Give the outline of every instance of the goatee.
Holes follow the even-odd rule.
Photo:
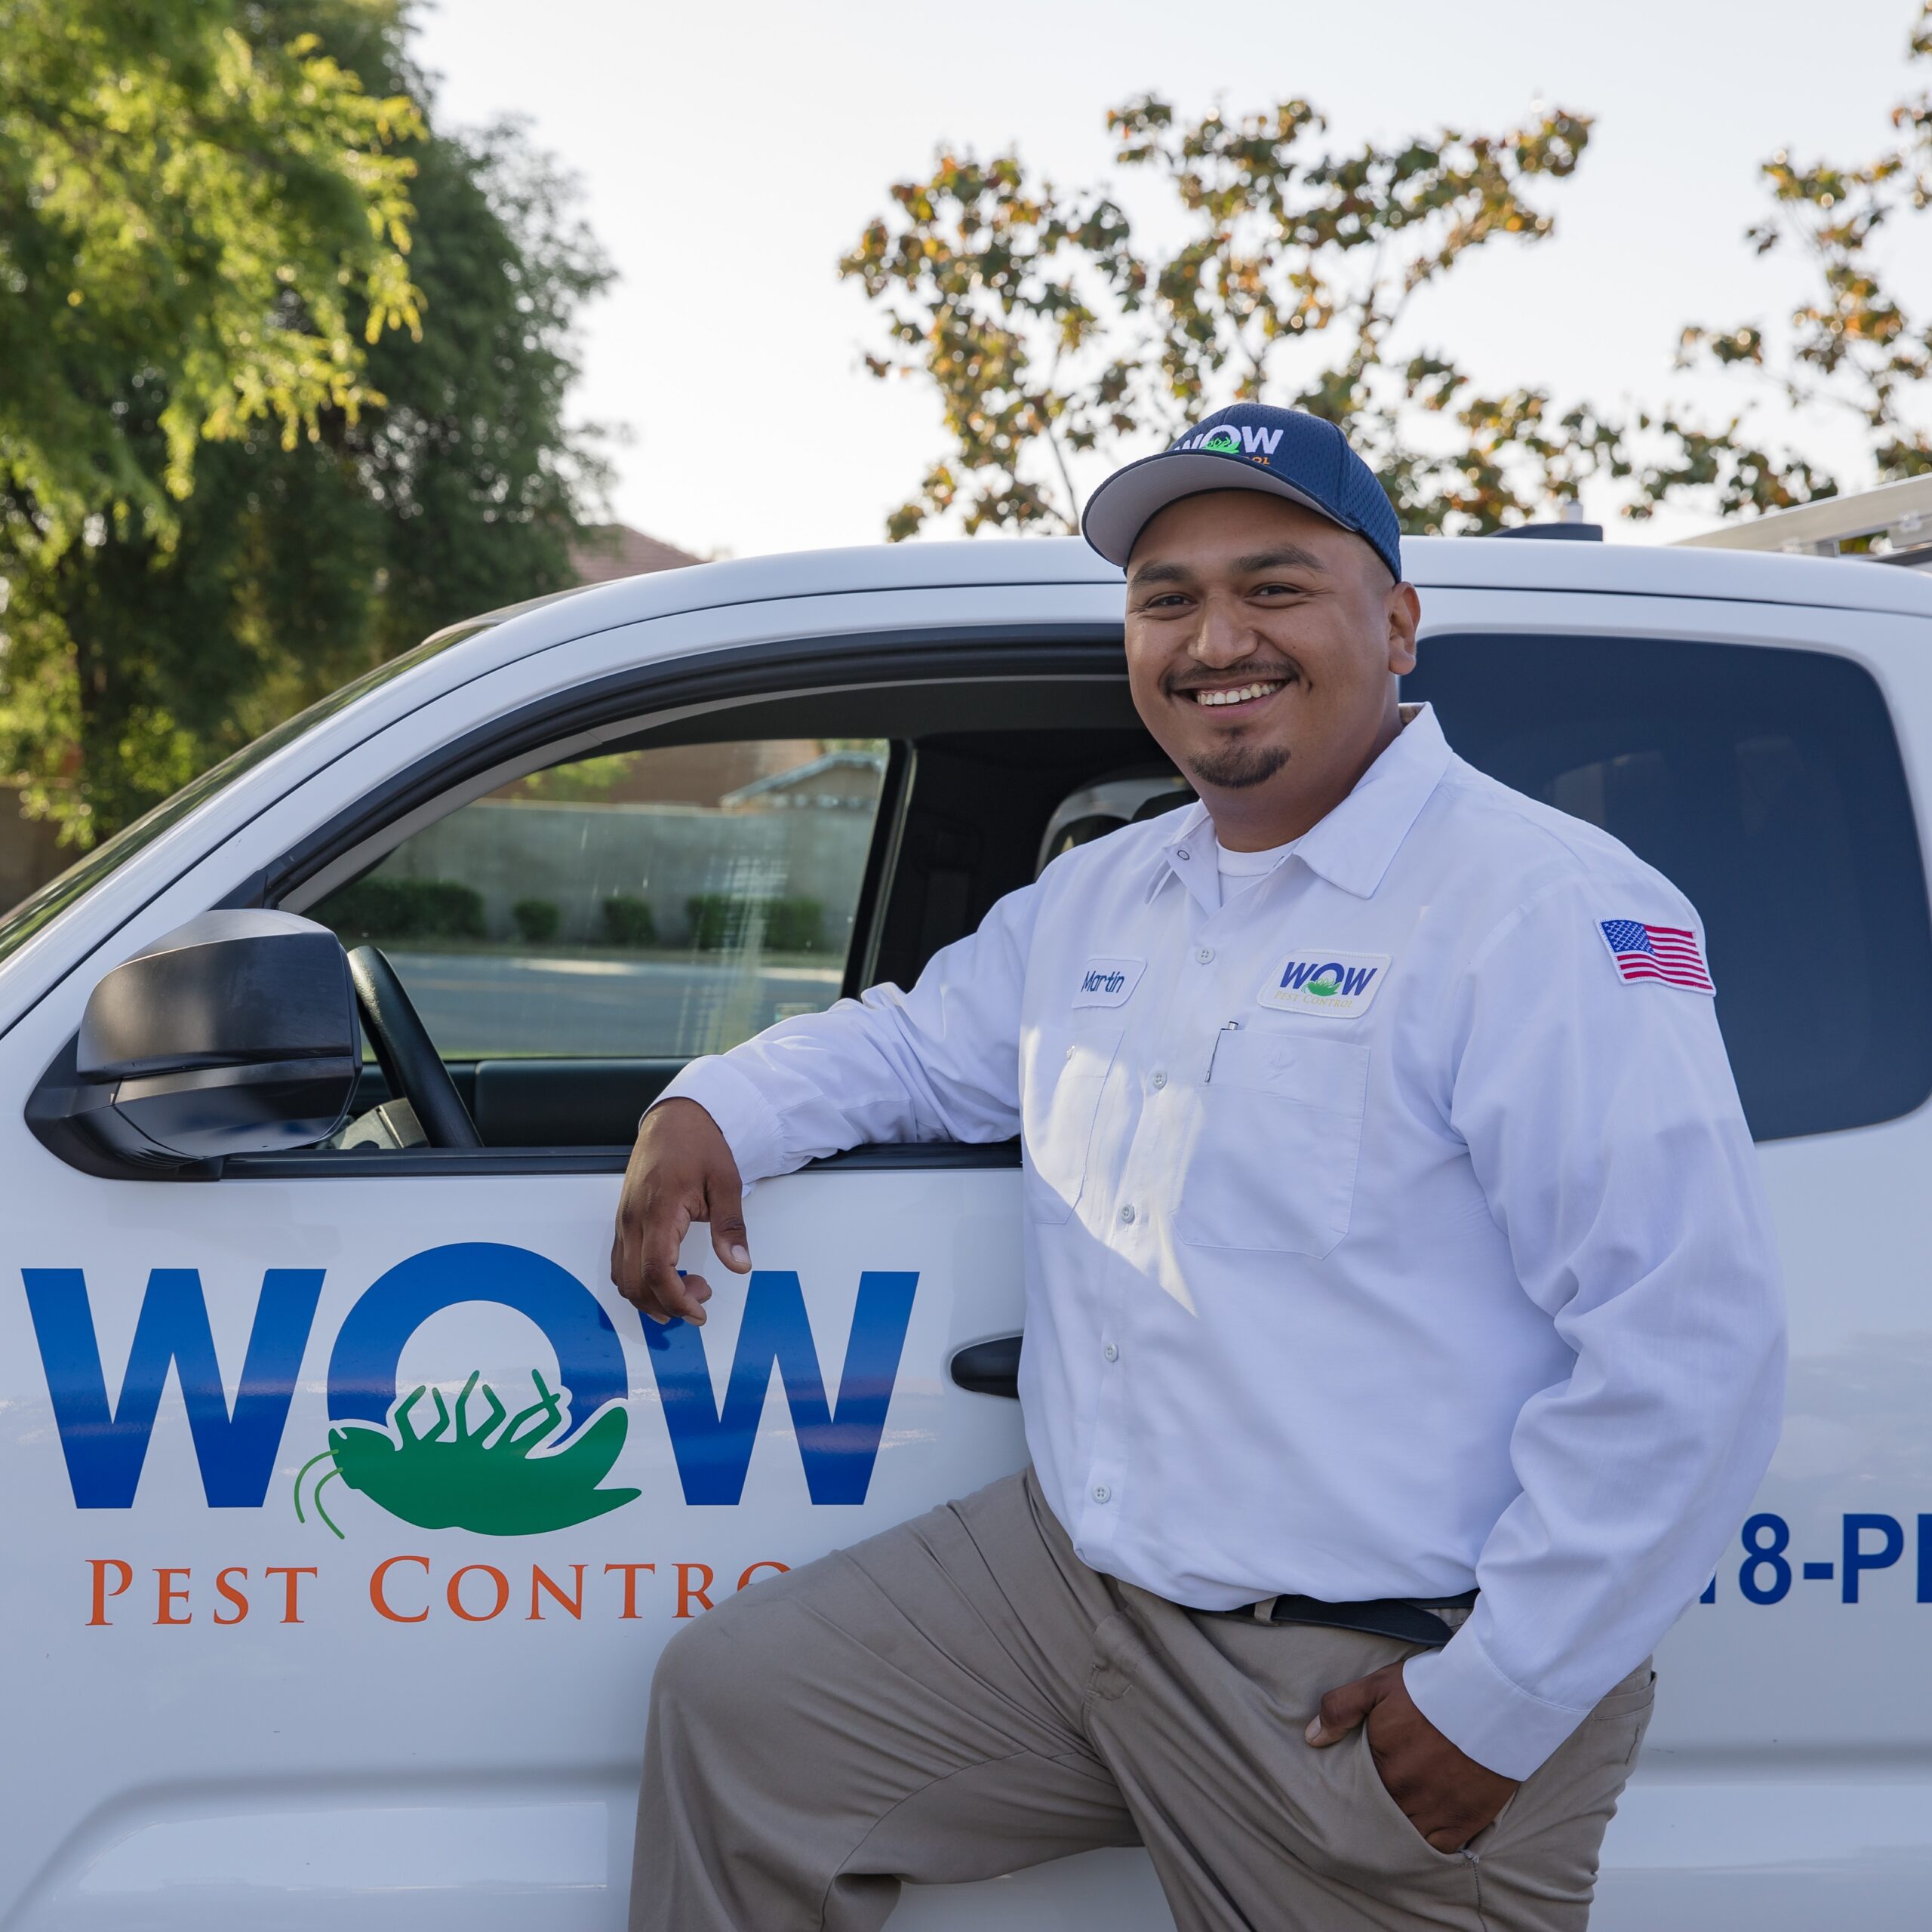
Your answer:
[[[1290,758],[1288,749],[1278,746],[1230,746],[1190,758],[1186,763],[1189,774],[1196,783],[1224,789],[1242,789],[1265,783],[1285,766]]]

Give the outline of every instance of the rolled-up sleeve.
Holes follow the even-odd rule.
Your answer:
[[[1479,1557],[1478,1607],[1444,1649],[1409,1661],[1404,1682],[1425,1716],[1468,1755],[1503,1775],[1525,1777],[1551,1754],[1611,1686],[1637,1666],[1702,1589],[1761,1480],[1778,1436],[1783,1397],[1784,1326],[1780,1273],[1760,1177],[1709,995],[1656,980],[1623,978],[1600,930],[1607,914],[1697,930],[1694,913],[1653,876],[1618,894],[1572,878],[1545,888],[1487,937],[1455,992],[1449,1116],[1510,1248],[1520,1284],[1574,1354],[1569,1375],[1531,1397],[1515,1423],[1510,1452],[1521,1491],[1500,1517]]]
[[[1019,1034],[1026,964],[1041,888],[1036,884],[1001,899],[974,934],[936,953],[909,993],[888,983],[818,1013],[783,1021],[724,1054],[696,1060],[666,1087],[659,1100],[687,1097],[701,1104],[718,1123],[746,1181],[789,1172],[813,1159],[864,1143],[949,1140],[981,1143],[1009,1139],[1019,1132]]]

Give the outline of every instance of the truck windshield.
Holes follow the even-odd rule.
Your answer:
[[[314,727],[364,695],[457,643],[491,626],[504,613],[453,626],[339,688],[204,773],[93,850],[13,909],[0,923],[0,961],[5,960],[118,868],[235,780]]]

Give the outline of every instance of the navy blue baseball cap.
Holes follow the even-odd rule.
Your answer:
[[[1372,472],[1334,424],[1306,412],[1243,402],[1214,413],[1182,435],[1167,451],[1127,465],[1104,481],[1086,504],[1081,528],[1089,544],[1110,562],[1124,566],[1142,530],[1162,509],[1186,497],[1226,489],[1249,489],[1283,497],[1314,511],[1368,542],[1398,582],[1401,579],[1398,520],[1386,494]]]

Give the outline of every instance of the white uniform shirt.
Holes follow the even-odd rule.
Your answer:
[[[1330,1601],[1447,1596],[1480,1585],[1478,1607],[1445,1649],[1410,1661],[1405,1681],[1424,1715],[1479,1762],[1518,1778],[1540,1764],[1701,1590],[1764,1472],[1779,1429],[1784,1366],[1781,1292],[1760,1180],[1709,997],[1617,959],[1645,926],[1703,935],[1695,912],[1669,883],[1604,833],[1501,786],[1454,757],[1423,707],[1346,799],[1266,875],[1223,900],[1211,826],[1201,808],[1131,826],[1065,854],[932,961],[910,994],[887,985],[691,1066],[666,1091],[699,1100],[717,1121],[749,1180],[865,1141],[1023,1139],[1027,1310],[1020,1383],[1028,1443],[1047,1497],[1085,1563],[1189,1607],[1218,1610],[1290,1592]]]

